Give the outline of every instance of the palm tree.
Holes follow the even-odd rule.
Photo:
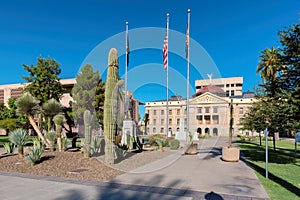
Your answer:
[[[16,111],[17,115],[26,115],[29,120],[30,123],[38,135],[41,140],[43,141],[46,146],[50,146],[48,142],[43,135],[37,125],[34,119],[34,115],[40,113],[39,100],[35,99],[30,93],[26,93],[24,94],[16,100],[15,104],[17,108]]]
[[[52,98],[52,99],[49,100],[42,105],[42,111],[44,114],[44,115],[48,120],[47,119],[48,132],[50,132],[51,131],[52,123],[51,123],[54,116],[58,114],[62,111],[62,107],[60,103],[56,100]]]
[[[280,52],[278,48],[271,47],[273,48],[270,49],[268,48],[264,50],[261,52],[260,59],[259,63],[257,67],[257,71],[263,79],[265,81],[273,81],[276,79],[277,75],[278,71],[279,72],[282,65],[280,57]]]

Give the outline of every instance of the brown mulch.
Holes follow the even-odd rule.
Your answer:
[[[84,158],[83,154],[79,151],[69,152],[51,152],[45,151],[43,154],[40,162],[34,166],[24,158],[20,158],[17,154],[12,155],[0,154],[0,171],[7,172],[14,172],[47,176],[51,176],[67,178],[71,178],[83,180],[106,181],[110,180],[115,177],[126,172],[174,153],[176,151],[165,150],[167,151],[144,151],[140,153],[128,153],[124,160],[118,162],[112,166],[107,165],[102,162],[103,156],[98,157]]]
[[[78,152],[44,152],[41,159],[41,162],[35,165],[34,166],[24,158],[20,158],[17,154],[11,155],[0,155],[0,171],[10,172],[14,172],[47,176],[54,176],[68,178],[72,178],[84,180],[91,180],[104,181],[109,180],[125,172],[111,168],[100,162],[95,158],[84,158],[82,152],[76,151]]]

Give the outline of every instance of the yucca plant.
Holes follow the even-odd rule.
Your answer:
[[[39,145],[37,145],[30,148],[27,155],[25,155],[25,159],[27,160],[33,165],[37,164],[39,162],[44,151],[41,144]]]
[[[62,152],[65,148],[66,150],[66,144],[65,147],[63,147],[62,140],[62,129],[63,125],[66,121],[66,119],[64,115],[60,114],[53,116],[53,120],[55,124],[56,130],[57,141],[59,152]]]
[[[52,132],[48,132],[45,134],[45,138],[48,140],[50,149],[52,151],[56,150],[55,149],[56,137],[57,139],[56,135],[56,132],[50,131]]]
[[[4,149],[5,149],[7,154],[12,154],[13,153],[15,148],[15,144],[14,144],[10,142],[5,142],[3,145]]]
[[[24,151],[24,147],[28,142],[29,137],[26,130],[22,129],[17,129],[13,131],[12,131],[9,137],[10,141],[14,144],[17,145],[18,149],[18,153],[20,157],[23,157]]]

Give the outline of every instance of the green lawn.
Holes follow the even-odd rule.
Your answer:
[[[254,170],[264,187],[268,193],[272,200],[283,200],[300,199],[300,144],[297,145],[298,153],[296,159],[294,156],[294,142],[286,141],[276,141],[276,152],[273,151],[273,145],[272,141],[268,141],[269,149],[269,161],[268,168],[269,170],[268,179],[265,178],[265,142],[263,141],[261,146],[259,146],[259,141],[243,141],[237,139],[237,143],[240,147],[243,155]]]

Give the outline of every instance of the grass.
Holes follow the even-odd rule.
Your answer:
[[[247,161],[254,170],[259,179],[271,198],[273,200],[281,200],[300,199],[300,144],[297,143],[298,152],[296,157],[294,157],[294,142],[286,141],[276,141],[276,152],[274,152],[272,140],[268,142],[269,149],[268,160],[268,179],[265,178],[265,141],[262,142],[262,146],[259,146],[259,140],[247,141],[237,140],[237,143],[241,149],[242,152]]]

